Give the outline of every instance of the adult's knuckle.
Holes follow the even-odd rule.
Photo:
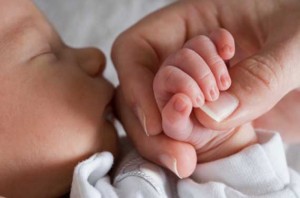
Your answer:
[[[275,70],[276,66],[276,61],[269,58],[264,57],[260,56],[253,56],[253,57],[249,59],[245,62],[244,63],[241,68],[246,72],[253,78],[258,82],[262,84],[266,89],[270,90],[274,90],[278,85],[279,81],[277,71]]]

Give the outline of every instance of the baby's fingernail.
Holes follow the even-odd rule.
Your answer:
[[[213,102],[206,102],[201,108],[206,114],[216,121],[219,122],[223,121],[225,119],[230,115],[237,109],[239,102],[239,101],[235,96],[231,94],[226,92],[222,92],[217,100]]]
[[[229,76],[227,75],[222,75],[220,79],[220,80],[222,84],[223,88],[228,89],[229,88],[231,84],[231,80]]]
[[[146,133],[147,136],[149,136],[149,134],[147,130],[146,123],[147,125],[146,118],[146,117],[142,109],[138,107],[137,110],[137,115],[140,122],[141,123],[145,133]]]
[[[160,163],[166,167],[174,173],[181,179],[183,178],[179,175],[177,167],[177,160],[174,158],[166,154],[163,154],[159,156],[159,159]]]
[[[212,102],[213,101],[217,100],[219,96],[219,92],[216,86],[213,86],[209,93],[210,94],[210,98]]]
[[[177,98],[174,103],[173,106],[176,111],[181,112],[182,112],[186,109],[187,105],[186,104],[181,98]]]
[[[228,46],[230,45],[225,45],[222,49],[223,52],[226,53],[232,53],[233,51],[232,47]]]
[[[198,107],[200,107],[204,104],[205,100],[204,102],[204,97],[201,95],[199,95],[196,99],[197,108]]]

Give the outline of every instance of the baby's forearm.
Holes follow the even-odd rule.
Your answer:
[[[234,129],[230,134],[226,140],[208,150],[203,152],[199,151],[198,154],[198,163],[203,163],[217,160],[232,155],[253,144],[257,143],[257,136],[251,124],[246,124]]]

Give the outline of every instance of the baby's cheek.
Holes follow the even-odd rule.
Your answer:
[[[50,158],[54,157],[54,160],[70,161],[80,161],[86,158],[96,152],[100,150],[102,146],[102,135],[99,131],[100,126],[82,121],[77,120],[71,121],[66,120],[64,125],[62,126],[59,125],[56,127],[49,129],[51,135],[44,133],[46,141],[49,143],[49,148],[45,149],[45,153],[49,155]]]
[[[51,117],[44,116],[40,118],[39,122],[34,125],[22,125],[16,126],[6,133],[7,138],[6,142],[10,140],[7,144],[1,141],[0,150],[1,148],[0,167],[0,193],[9,197],[21,197],[25,194],[30,195],[27,197],[38,197],[51,188],[51,197],[56,197],[68,191],[71,185],[73,170],[76,165],[81,161],[87,158],[94,153],[101,150],[102,144],[102,135],[96,126],[75,119],[61,119],[58,121]],[[16,192],[12,189],[19,189]],[[19,192],[24,194],[18,194]],[[16,194],[11,194],[12,192]]]

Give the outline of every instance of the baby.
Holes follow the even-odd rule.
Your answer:
[[[102,51],[92,48],[76,49],[66,46],[52,27],[36,8],[31,1],[27,0],[0,1],[0,58],[1,62],[0,71],[0,112],[0,195],[7,197],[58,197],[69,191],[71,183],[73,170],[76,164],[96,152],[104,150],[117,154],[117,137],[114,127],[107,118],[111,110],[110,104],[114,91],[113,86],[102,77],[105,61]]]

